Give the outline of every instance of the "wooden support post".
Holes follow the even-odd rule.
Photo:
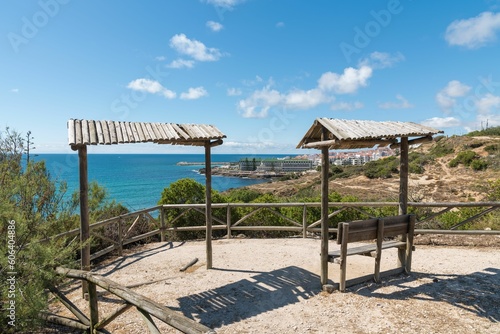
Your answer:
[[[307,207],[304,203],[303,208],[303,213],[302,217],[303,227],[303,238],[307,238]]]
[[[374,279],[376,283],[380,283],[380,266],[381,262],[382,244],[384,236],[384,221],[383,219],[379,219],[377,225],[377,234],[376,247],[375,266],[374,275]]]
[[[227,231],[227,239],[230,239],[232,237],[231,232],[231,208],[229,204],[227,206],[227,215],[226,219]]]
[[[411,271],[412,257],[413,246],[414,236],[414,229],[416,221],[416,216],[412,214],[410,216],[409,229],[409,233],[407,234],[406,243],[407,241],[406,250],[406,254],[405,271],[408,275]]]
[[[329,242],[328,205],[329,201],[328,196],[329,188],[328,190],[329,164],[329,151],[328,146],[324,146],[321,150],[322,151],[321,186],[321,273],[320,277],[322,287],[328,283],[328,240]],[[324,133],[327,131],[323,128]]]
[[[339,229],[342,229],[342,236],[340,252],[340,272],[339,289],[341,292],[345,292],[346,286],[346,271],[347,263],[346,265],[347,254],[347,250],[349,231],[349,225],[348,223],[344,223],[340,225],[339,224]]]
[[[408,200],[408,168],[409,160],[408,156],[409,152],[408,137],[402,137],[400,145],[401,145],[400,152],[400,178],[399,201],[399,215],[407,214]]]
[[[161,242],[165,242],[166,240],[166,233],[165,228],[166,230],[165,218],[165,214],[164,209],[162,206],[160,209],[160,220],[161,218],[160,226],[160,230]]]
[[[211,201],[212,203],[211,194],[211,181],[212,177],[211,172],[211,145],[208,140],[205,144],[205,166],[206,188],[205,204],[206,212],[206,268],[211,270],[212,266],[212,218]]]
[[[97,327],[96,327],[99,322],[98,303],[98,299],[97,294],[96,285],[93,283],[88,282],[89,307],[90,311],[90,333],[94,333],[94,330],[97,330]]]
[[[80,202],[80,240],[82,245],[81,252],[81,270],[90,271],[90,245],[89,240],[90,236],[88,198],[88,180],[87,157],[87,149],[86,145],[78,146],[79,164],[79,176],[80,190],[79,194]],[[82,281],[82,293],[84,298],[88,291],[87,281]]]
[[[401,137],[400,148],[400,179],[399,202],[399,215],[403,215],[407,214],[408,202],[408,180],[409,150],[408,137]],[[405,249],[399,247],[398,252],[398,259],[397,264],[401,267],[406,267],[406,254]],[[406,240],[405,234],[402,238],[402,242]]]

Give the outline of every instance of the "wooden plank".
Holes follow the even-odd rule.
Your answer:
[[[89,131],[88,125],[88,121],[86,120],[82,120],[81,123],[81,127],[82,143],[86,145],[90,144]]]
[[[110,138],[110,143],[113,144],[117,144],[117,135],[115,125],[113,121],[109,121],[107,122]]]
[[[73,145],[76,144],[75,137],[75,120],[71,119],[67,121],[68,135],[68,143],[69,145]]]
[[[134,135],[133,133],[132,126],[131,122],[124,122],[127,134],[129,144],[130,143],[134,143],[135,141]]]
[[[132,305],[128,303],[127,303],[120,307],[114,312],[97,323],[95,326],[96,329],[101,329],[105,327],[115,319],[122,314],[128,310]]]
[[[376,244],[369,244],[356,247],[351,247],[347,249],[346,256],[357,255],[367,255],[371,256],[371,252],[376,251]],[[398,248],[405,248],[406,244],[407,243],[396,240],[391,241],[382,242],[381,249]],[[340,250],[338,250],[329,252],[329,261],[332,262],[336,258],[340,258]]]
[[[81,120],[75,120],[75,145],[83,145],[82,137]]]
[[[124,122],[119,122],[122,135],[124,144],[125,143],[129,143],[130,142],[127,131],[126,127],[126,123]]]
[[[116,131],[117,141],[118,143],[122,143],[124,142],[123,135],[121,127],[120,122],[116,121],[114,121],[114,127]]]
[[[49,291],[56,296],[57,299],[83,324],[87,326],[91,325],[90,324],[90,319],[75,305],[62,293],[55,287],[51,286],[53,287],[49,287]]]
[[[96,131],[98,144],[105,144],[104,136],[103,131],[103,129],[101,121],[96,121]]]
[[[89,136],[90,144],[95,145],[99,144],[98,143],[98,139],[97,134],[95,121],[91,120],[93,121],[89,121],[88,125],[89,127]]]
[[[149,141],[153,141],[157,138],[151,125],[151,123],[144,123],[146,130],[149,136],[148,142]]]
[[[154,134],[154,141],[161,140],[163,137],[160,131],[157,126],[157,124],[153,123],[148,123],[151,127],[152,130]]]
[[[101,123],[103,130],[104,144],[106,145],[110,145],[111,143],[111,138],[109,126],[107,121],[102,121]]]
[[[142,142],[142,140],[141,136],[142,131],[138,125],[138,123],[137,122],[133,122],[132,124],[131,122],[131,126],[133,133],[135,143],[136,142]],[[139,132],[140,130],[141,132]]]
[[[57,315],[49,312],[43,311],[40,313],[40,317],[44,320],[48,322],[73,328],[85,331],[89,331],[89,326],[83,324],[79,322],[72,319]]]
[[[407,235],[406,242],[407,242],[406,249],[406,257],[405,270],[408,275],[411,272],[412,256],[414,237],[414,228],[416,221],[416,216],[411,214],[410,219],[410,226],[409,231]]]
[[[139,123],[143,132],[144,137],[144,141],[147,142],[151,141],[152,139],[150,134],[146,126],[146,123]]]

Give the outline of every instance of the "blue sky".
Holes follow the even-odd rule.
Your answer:
[[[228,136],[223,145],[214,149],[214,153],[315,153],[310,150],[296,150],[295,147],[317,117],[388,121],[411,121],[444,130],[446,135],[463,134],[482,127],[500,125],[500,1],[489,0],[467,1],[417,1],[413,0],[365,1],[232,0],[104,1],[50,0],[28,1],[4,0],[0,17],[0,128],[9,127],[23,133],[31,130],[38,153],[68,153],[66,122],[70,118],[104,120],[214,124]],[[203,153],[197,148],[164,145],[141,144],[90,147],[89,152]]]

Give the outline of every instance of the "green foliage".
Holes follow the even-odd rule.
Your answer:
[[[254,200],[260,196],[261,194],[260,192],[246,188],[237,188],[235,189],[231,189],[231,190],[227,192],[226,197],[227,202],[238,203],[248,203]]]
[[[470,150],[466,150],[461,152],[453,159],[448,163],[449,167],[457,167],[460,163],[467,167],[471,167],[472,169],[477,171],[481,170],[485,170],[489,164],[484,160],[480,159],[475,152]]]
[[[429,155],[421,153],[415,152],[410,152],[409,155],[409,172],[411,173],[418,174],[422,174],[425,172],[425,168],[423,167],[430,161],[434,159]]]
[[[475,131],[473,131],[467,134],[467,136],[475,137],[482,136],[500,136],[500,126],[496,126],[498,127],[493,127],[481,130]]]
[[[399,172],[398,168],[399,162],[397,158],[393,156],[386,158],[368,162],[365,167],[364,175],[370,179],[379,178],[391,178],[393,174],[395,174]]]
[[[47,306],[47,296],[43,290],[57,282],[58,278],[54,273],[53,268],[58,265],[71,266],[78,244],[70,245],[63,239],[54,240],[46,238],[60,231],[64,224],[59,211],[62,205],[62,196],[57,190],[65,191],[65,185],[57,186],[51,179],[44,162],[31,162],[23,169],[22,163],[23,141],[20,135],[8,129],[0,133],[0,234],[3,240],[0,245],[0,299],[3,303],[0,307],[1,318],[5,326],[8,320],[7,302],[15,301],[15,331],[28,331],[39,326],[38,313]],[[15,284],[11,286],[7,279],[15,275]],[[5,327],[5,332],[13,328]]]
[[[492,145],[488,145],[483,149],[490,154],[498,154],[500,151],[500,144],[490,144]]]
[[[158,203],[159,205],[166,204],[200,204],[205,203],[206,190],[205,186],[190,178],[183,178],[172,183],[162,191],[161,197]],[[166,212],[166,222],[173,227],[202,226],[205,225],[204,209],[200,212],[195,210],[190,210],[182,209],[178,209],[171,209]],[[205,238],[205,231],[181,231],[172,233],[169,237],[174,240],[184,240]],[[212,189],[211,195],[212,199],[212,203],[221,203],[225,202],[225,198],[218,192]],[[212,209],[212,216],[221,215],[224,210]],[[214,236],[222,235],[222,231],[214,231]],[[183,216],[179,217],[183,212]]]
[[[339,167],[341,166],[332,165],[330,175],[332,179],[347,178],[348,178],[352,176],[356,176],[361,174],[364,173],[365,167],[366,166],[356,166],[358,165],[347,166]]]
[[[429,152],[430,156],[434,158],[437,158],[445,156],[454,152],[454,148],[452,143],[450,141],[444,140],[440,140],[433,146],[432,146]]]

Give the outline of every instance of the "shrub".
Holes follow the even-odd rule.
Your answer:
[[[456,167],[460,163],[467,167],[471,165],[472,161],[478,158],[475,152],[470,150],[466,150],[461,152],[453,159],[449,162],[449,166],[452,167]]]
[[[498,154],[499,151],[500,153],[500,144],[493,144],[485,147],[484,150],[490,154]]]
[[[453,144],[446,140],[440,140],[430,149],[429,153],[431,156],[436,158],[445,156],[454,152],[454,149]]]
[[[488,163],[484,160],[480,159],[476,159],[472,161],[470,165],[473,170],[478,171],[482,170],[486,170],[488,166]]]
[[[364,175],[370,179],[379,178],[391,178],[393,174],[400,172],[398,169],[399,163],[397,158],[393,156],[386,158],[368,162],[365,167]]]

